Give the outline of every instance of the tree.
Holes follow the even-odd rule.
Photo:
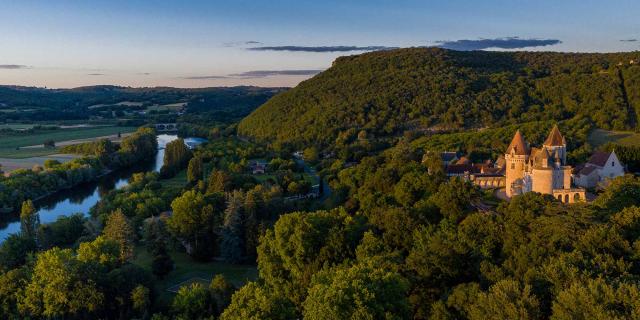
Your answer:
[[[21,234],[12,234],[6,238],[4,242],[0,246],[0,271],[7,271],[16,268],[25,264],[28,257],[29,253],[36,251],[37,247],[34,238],[29,238]]]
[[[107,220],[103,233],[107,239],[114,240],[120,246],[120,259],[122,263],[126,262],[132,258],[134,253],[133,250],[134,248],[135,234],[131,226],[129,221],[123,213],[121,209],[117,209],[110,214]]]
[[[488,293],[481,293],[478,298],[475,304],[470,307],[469,314],[469,319],[474,320],[489,319],[502,319],[506,320],[515,319],[538,319],[540,315],[539,303],[535,295],[532,294],[530,285],[523,286],[513,280],[503,280],[491,286]]]
[[[207,289],[199,283],[193,283],[190,285],[181,287],[173,300],[171,310],[176,319],[184,320],[201,319],[205,319],[213,314],[211,299],[210,295]]]
[[[229,188],[230,182],[230,178],[226,172],[219,170],[214,170],[210,175],[208,181],[207,193],[224,192]]]
[[[224,219],[221,234],[221,255],[227,262],[234,263],[239,263],[242,259],[244,255],[244,230],[242,206],[244,202],[244,194],[240,191],[235,191],[228,196],[227,205],[224,214]]]
[[[0,314],[9,319],[20,319],[21,317],[18,312],[18,302],[19,294],[28,280],[28,272],[27,268],[19,268],[11,270],[4,273],[0,273]]]
[[[273,229],[267,231],[261,240],[258,250],[258,267],[261,279],[273,290],[280,292],[297,306],[301,306],[306,296],[307,289],[313,275],[324,267],[330,267],[341,263],[346,259],[351,259],[355,257],[355,250],[364,231],[361,221],[350,216],[342,209],[336,209],[331,211],[301,212],[290,213],[280,216]]]
[[[408,282],[397,273],[365,265],[355,265],[348,268],[339,268],[335,270],[328,270],[315,275],[305,301],[303,315],[305,319],[405,319],[409,317],[409,305],[406,297],[408,289]]]
[[[152,269],[152,273],[158,277],[159,279],[163,279],[165,275],[166,275],[172,271],[174,267],[174,263],[171,257],[165,252],[159,252],[153,256],[151,265]]]
[[[43,146],[46,148],[55,148],[55,141],[51,139],[49,139],[44,141]]]
[[[204,195],[192,190],[184,192],[180,197],[175,198],[171,204],[173,211],[172,216],[168,219],[167,224],[170,231],[177,237],[187,242],[190,247],[189,253],[193,256],[199,259],[206,259],[210,258],[215,249],[214,243],[215,237],[213,230],[214,214],[215,214],[214,207],[206,201]]]
[[[298,318],[294,305],[285,297],[276,291],[253,282],[249,282],[233,294],[231,304],[225,309],[220,318],[223,320],[260,320],[264,319],[285,320]]]
[[[93,263],[101,265],[110,270],[120,265],[122,261],[120,260],[121,254],[119,243],[112,239],[108,239],[104,236],[99,236],[94,241],[81,243],[77,252],[77,259],[82,262],[87,263]]]
[[[192,156],[192,152],[185,144],[183,139],[179,138],[169,143],[165,146],[165,150],[163,162],[163,165],[160,172],[161,176],[166,177],[170,177],[174,175],[188,164],[189,160]]]
[[[187,177],[188,181],[192,183],[201,179],[202,179],[203,173],[203,160],[201,156],[197,156],[192,158],[189,162],[187,172]]]
[[[574,319],[633,319],[640,317],[640,302],[637,300],[640,295],[640,290],[636,284],[626,283],[622,282],[615,284],[609,284],[603,279],[589,279],[584,282],[578,282],[574,283],[569,287],[558,294],[556,299],[553,303],[551,319],[557,320]]]
[[[309,147],[303,150],[303,157],[305,161],[307,161],[311,163],[314,163],[318,161],[319,157],[319,153],[317,148],[315,147]]]
[[[151,306],[150,291],[148,288],[142,285],[138,285],[131,293],[131,299],[133,308],[142,319],[149,319],[149,310]]]
[[[25,237],[30,238],[36,240],[37,235],[37,231],[40,224],[40,220],[39,215],[36,210],[31,200],[27,200],[23,202],[20,215],[21,227],[21,232]]]
[[[82,268],[82,263],[75,259],[74,254],[70,249],[54,248],[38,254],[33,270],[33,275],[19,298],[18,305],[21,313],[35,317],[49,318],[87,315],[102,308],[104,300],[104,294],[97,288],[94,280],[87,277]]]
[[[232,296],[235,290],[234,286],[225,279],[223,275],[217,273],[213,278],[209,286],[209,290],[211,294],[212,300],[215,306],[215,315],[218,316],[228,307],[231,302]]]

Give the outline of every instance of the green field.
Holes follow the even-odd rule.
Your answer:
[[[0,158],[22,158],[49,155],[59,152],[57,148],[41,148],[17,149],[29,146],[41,145],[47,140],[53,140],[57,143],[72,140],[91,139],[104,136],[113,135],[119,133],[126,133],[136,131],[136,127],[102,126],[98,127],[75,128],[50,130],[37,130],[32,133],[27,133],[15,135],[0,135]]]
[[[633,132],[629,131],[611,131],[600,129],[594,129],[590,134],[588,138],[588,142],[592,145],[596,147],[610,142],[615,143],[626,146],[640,146],[640,133]]]
[[[156,288],[160,295],[159,299],[170,302],[173,295],[168,289],[173,288],[177,285],[194,278],[204,279],[208,281],[214,276],[221,273],[226,279],[238,287],[249,281],[257,279],[257,267],[250,265],[234,265],[221,262],[199,262],[195,261],[183,252],[173,251],[169,252],[175,264],[175,269],[171,272],[163,279],[156,281]],[[135,252],[135,258],[133,263],[147,270],[151,270],[152,257],[143,246],[137,246]]]

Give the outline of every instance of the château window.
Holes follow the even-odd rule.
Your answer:
[[[515,163],[511,163],[511,169],[515,169]]]

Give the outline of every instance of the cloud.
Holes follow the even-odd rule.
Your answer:
[[[636,42],[639,40],[637,39],[623,39],[619,41],[623,42]]]
[[[194,80],[203,80],[220,79],[226,79],[229,77],[225,76],[212,75],[208,75],[206,76],[194,76],[184,77],[181,79]]]
[[[280,51],[303,52],[312,52],[316,53],[329,52],[339,52],[362,51],[373,51],[388,50],[397,49],[397,47],[377,46],[262,46],[260,47],[255,47],[247,48],[247,50],[256,51]]]
[[[252,41],[237,41],[227,42],[223,43],[223,46],[226,47],[240,47],[249,45],[253,45],[253,46],[262,44],[262,42],[256,41],[250,40]]]
[[[323,71],[322,70],[313,69],[309,70],[261,70],[242,72],[243,73],[230,74],[229,76],[233,77],[250,78],[261,78],[273,76],[308,76],[315,75]]]
[[[103,76],[106,74],[100,73],[90,73],[86,75],[93,76]]]
[[[467,39],[451,41],[439,41],[437,46],[448,49],[464,51],[475,50],[480,50],[492,48],[509,49],[519,49],[531,47],[537,47],[555,45],[561,43],[561,41],[556,39],[521,39],[517,37],[505,37],[507,38],[484,39],[471,40]]]
[[[144,75],[147,76],[152,74],[148,72],[147,72],[143,72],[141,73],[137,73],[137,75]]]
[[[193,80],[204,80],[227,79],[245,79],[262,78],[274,76],[312,76],[318,74],[324,70],[318,69],[309,69],[299,70],[258,70],[229,74],[225,76],[221,75],[215,75],[193,76],[183,77],[180,79]]]
[[[31,68],[25,65],[9,64],[2,64],[1,66],[0,64],[0,69],[26,69]]]

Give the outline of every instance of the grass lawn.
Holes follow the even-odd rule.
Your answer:
[[[210,281],[212,277],[218,274],[222,274],[226,279],[238,287],[249,281],[257,279],[257,270],[256,266],[248,265],[235,265],[219,262],[198,262],[193,260],[184,252],[171,251],[170,253],[176,268],[163,279],[155,282],[159,294],[159,298],[163,301],[169,303],[175,294],[168,291],[168,289],[175,289],[176,285],[184,282],[188,283],[194,279],[198,282]],[[147,270],[151,270],[152,257],[143,246],[137,246],[135,250],[136,257],[133,263]]]
[[[101,127],[73,128],[69,129],[45,130],[39,130],[33,133],[17,135],[0,135],[0,149],[12,148],[36,145],[40,145],[46,140],[53,140],[57,142],[80,139],[87,139],[116,134],[119,132],[124,133],[136,131],[137,127],[103,126]]]
[[[161,182],[163,187],[170,188],[183,188],[187,183],[187,170],[185,169],[186,170],[182,170],[173,177],[168,179],[162,179]]]
[[[633,132],[629,131],[611,131],[600,129],[594,129],[590,134],[588,138],[588,142],[596,147],[605,144],[609,142],[613,142],[621,145],[628,146],[640,146],[640,133]]]

